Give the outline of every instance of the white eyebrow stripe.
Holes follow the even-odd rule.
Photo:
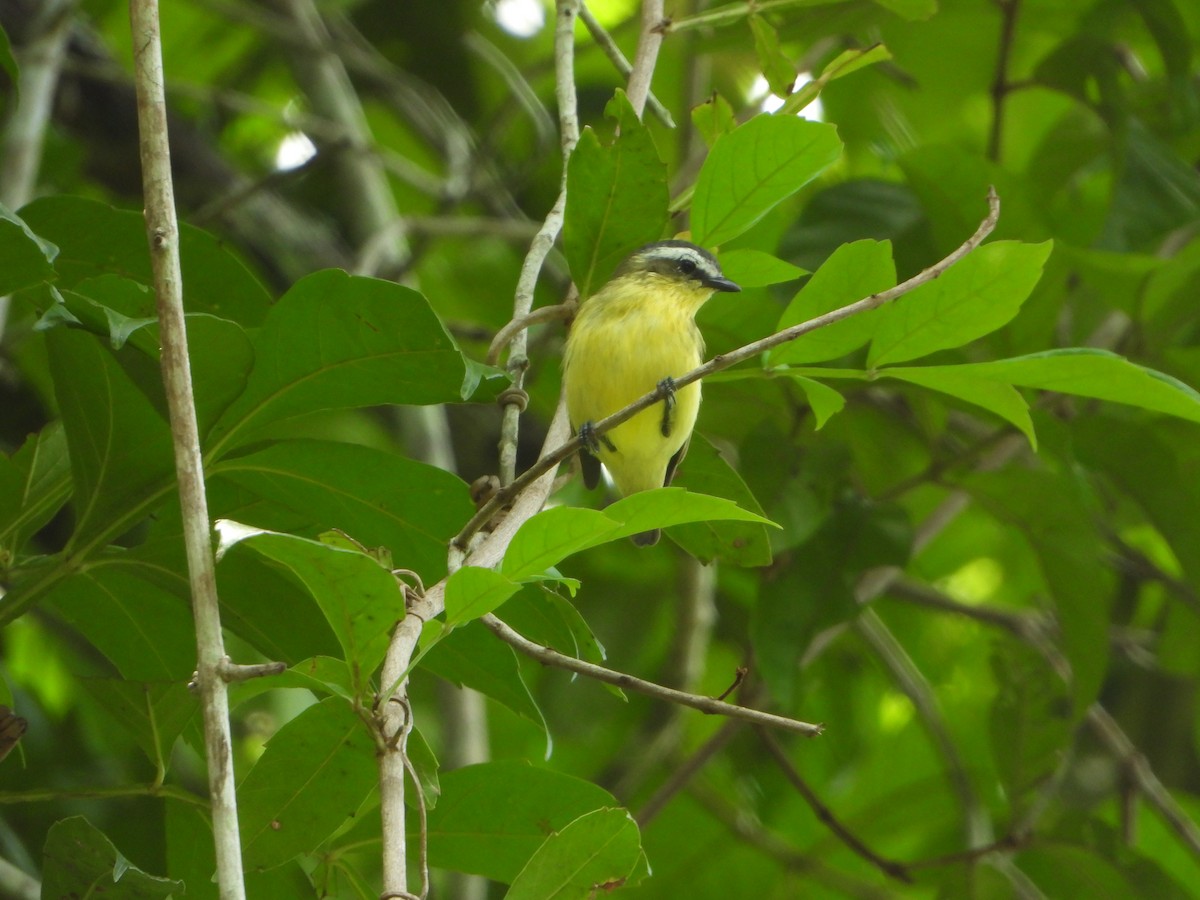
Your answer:
[[[717,277],[721,274],[715,263],[706,256],[691,248],[666,246],[668,247],[657,247],[645,254],[644,258],[651,259],[656,258],[676,261],[691,260],[705,274],[712,277]]]

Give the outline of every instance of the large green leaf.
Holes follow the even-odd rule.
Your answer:
[[[695,242],[708,246],[719,245],[740,235],[838,159],[842,146],[834,126],[790,116],[779,117],[759,115],[716,140],[698,176],[692,201],[692,235]]]
[[[80,681],[85,691],[118,722],[135,741],[153,764],[169,765],[174,741],[181,734],[191,718],[199,709],[198,699],[190,693],[186,684],[182,681],[167,684],[126,681],[116,679],[86,678]]]
[[[1139,365],[1108,351],[1082,348],[1047,351],[1020,357],[954,367],[964,375],[984,378],[1024,387],[1036,388],[1126,404],[1200,423],[1200,392],[1168,375]]]
[[[367,547],[386,546],[398,566],[416,571],[430,584],[446,572],[446,544],[473,512],[467,486],[452,473],[396,455],[360,445],[308,440],[277,441],[255,452],[222,460],[210,469],[210,478],[232,482],[280,506],[294,510],[321,531],[337,528]]]
[[[40,198],[22,209],[21,215],[35,232],[61,248],[55,264],[60,286],[73,287],[84,279],[106,274],[118,275],[148,285],[153,283],[145,220],[140,212],[116,209],[97,201],[80,197],[59,195]],[[265,289],[225,244],[206,232],[181,223],[179,241],[185,307],[190,312],[205,312],[251,326],[261,324],[272,302]]]
[[[136,867],[118,851],[105,835],[80,815],[56,822],[47,833],[43,854],[43,869],[42,898],[103,897],[107,900],[141,900],[180,896],[185,888],[182,882],[152,876]]]
[[[640,861],[642,851],[638,826],[625,809],[599,809],[584,815],[547,837],[515,879],[505,898],[511,900],[584,900],[602,892],[621,888]]]
[[[999,416],[1019,429],[1027,438],[1035,451],[1037,446],[1036,436],[1026,401],[1012,385],[990,379],[971,376],[970,366],[928,366],[924,367],[889,367],[880,371],[879,376],[893,378],[932,389],[983,408]]]
[[[447,581],[445,591],[445,624],[449,627],[455,627],[480,617],[496,609],[520,589],[520,585],[494,570],[473,566],[466,566],[453,573]]]
[[[167,424],[130,380],[112,354],[93,336],[71,329],[56,329],[47,336],[55,391],[65,429],[73,474],[76,523],[71,545],[76,546],[112,526],[114,520],[170,482],[174,472],[173,449]],[[122,532],[137,523],[129,520]]]
[[[266,869],[279,865],[301,853],[311,852],[356,812],[379,780],[374,741],[368,727],[344,699],[332,697],[310,707],[285,725],[268,741],[265,751],[238,787],[239,818],[245,863],[248,869]]]
[[[842,245],[829,257],[796,295],[781,316],[777,328],[782,330],[862,299],[896,285],[896,274],[890,242],[863,240]],[[768,365],[797,364],[838,358],[864,345],[872,336],[879,321],[879,309],[854,316],[808,333],[771,351],[768,357]]]
[[[141,682],[186,681],[195,667],[195,637],[191,610],[179,595],[141,577],[136,569],[121,564],[120,550],[57,582],[45,600],[50,608],[107,657],[125,678]]]
[[[640,246],[659,239],[667,222],[668,197],[666,165],[660,160],[649,130],[634,116],[625,95],[619,91],[613,103],[620,126],[620,133],[607,148],[590,128],[584,129],[567,165],[567,198],[562,240],[573,278],[582,299],[591,295],[604,284],[624,257]]]
[[[266,426],[281,420],[319,410],[387,404],[429,404],[459,400],[467,376],[464,359],[424,298],[414,291],[391,282],[352,276],[337,270],[326,270],[309,276],[296,283],[271,310],[254,339],[255,362],[244,391],[225,412],[212,430],[210,454],[248,442]]]
[[[222,519],[217,526],[222,538],[218,555],[224,555],[233,546],[243,544],[289,570],[310,590],[336,635],[353,674],[356,688],[361,691],[384,657],[392,628],[405,614],[405,598],[394,576],[374,559],[366,554],[287,534],[265,531]]]
[[[880,310],[868,358],[869,367],[915,359],[937,351],[960,346],[1000,328],[1014,317],[1041,277],[1042,268],[1051,250],[1051,243],[1034,244],[1000,241],[978,248],[934,280],[919,287]]]
[[[561,830],[587,812],[619,805],[609,792],[575,777],[521,763],[508,761],[479,764],[441,774],[442,796],[437,808],[429,814],[428,850],[431,865],[483,875],[498,881],[512,882],[550,834]]]

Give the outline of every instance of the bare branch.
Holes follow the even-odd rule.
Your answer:
[[[223,900],[242,900],[245,896],[235,792],[227,687],[220,670],[225,656],[214,568],[211,533],[187,345],[179,254],[179,235],[170,165],[161,42],[156,0],[130,0],[145,214],[160,328],[161,364],[173,441],[197,642],[197,677],[202,703],[219,888]]]
[[[846,827],[819,798],[792,763],[786,753],[771,734],[758,728],[759,738],[786,778],[809,805],[819,820],[843,843],[856,854],[870,863],[889,877],[905,883],[912,883],[913,879],[907,872],[905,865],[879,856]]]
[[[793,719],[670,688],[574,658],[529,640],[490,613],[480,620],[490,631],[515,649],[543,663],[661,700],[695,709],[708,714],[720,715],[764,726],[781,729],[812,738],[822,733],[823,726]]]
[[[633,68],[613,39],[600,22],[594,17],[586,3],[581,3],[579,14],[591,36],[623,78],[629,79]],[[647,105],[652,113],[668,128],[675,128],[675,123],[669,111],[653,93],[649,92],[646,98]]]

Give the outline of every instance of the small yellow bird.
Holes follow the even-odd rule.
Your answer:
[[[646,245],[629,256],[600,291],[583,302],[570,331],[564,357],[564,378],[569,416],[589,451],[580,454],[585,486],[596,487],[602,462],[623,496],[669,484],[686,451],[702,397],[699,382],[674,390],[673,379],[697,367],[703,361],[704,341],[693,320],[698,310],[716,291],[737,292],[741,288],[723,275],[715,256],[688,241],[670,240]],[[589,434],[591,425],[657,388],[670,393],[659,408],[658,403],[598,437]],[[661,532],[654,530],[635,535],[633,541],[642,546],[657,543]]]

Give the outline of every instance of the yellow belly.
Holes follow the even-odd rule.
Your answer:
[[[627,305],[621,307],[594,305],[595,298],[585,303],[569,335],[564,374],[568,409],[573,428],[604,418],[656,388],[664,376],[679,377],[702,362],[702,345],[690,316],[676,309],[647,304]],[[663,486],[669,461],[689,439],[696,419],[701,398],[699,382],[678,389],[667,435],[663,434],[664,403],[657,403],[605,434],[615,449],[609,449],[602,437],[599,457],[622,495]]]

